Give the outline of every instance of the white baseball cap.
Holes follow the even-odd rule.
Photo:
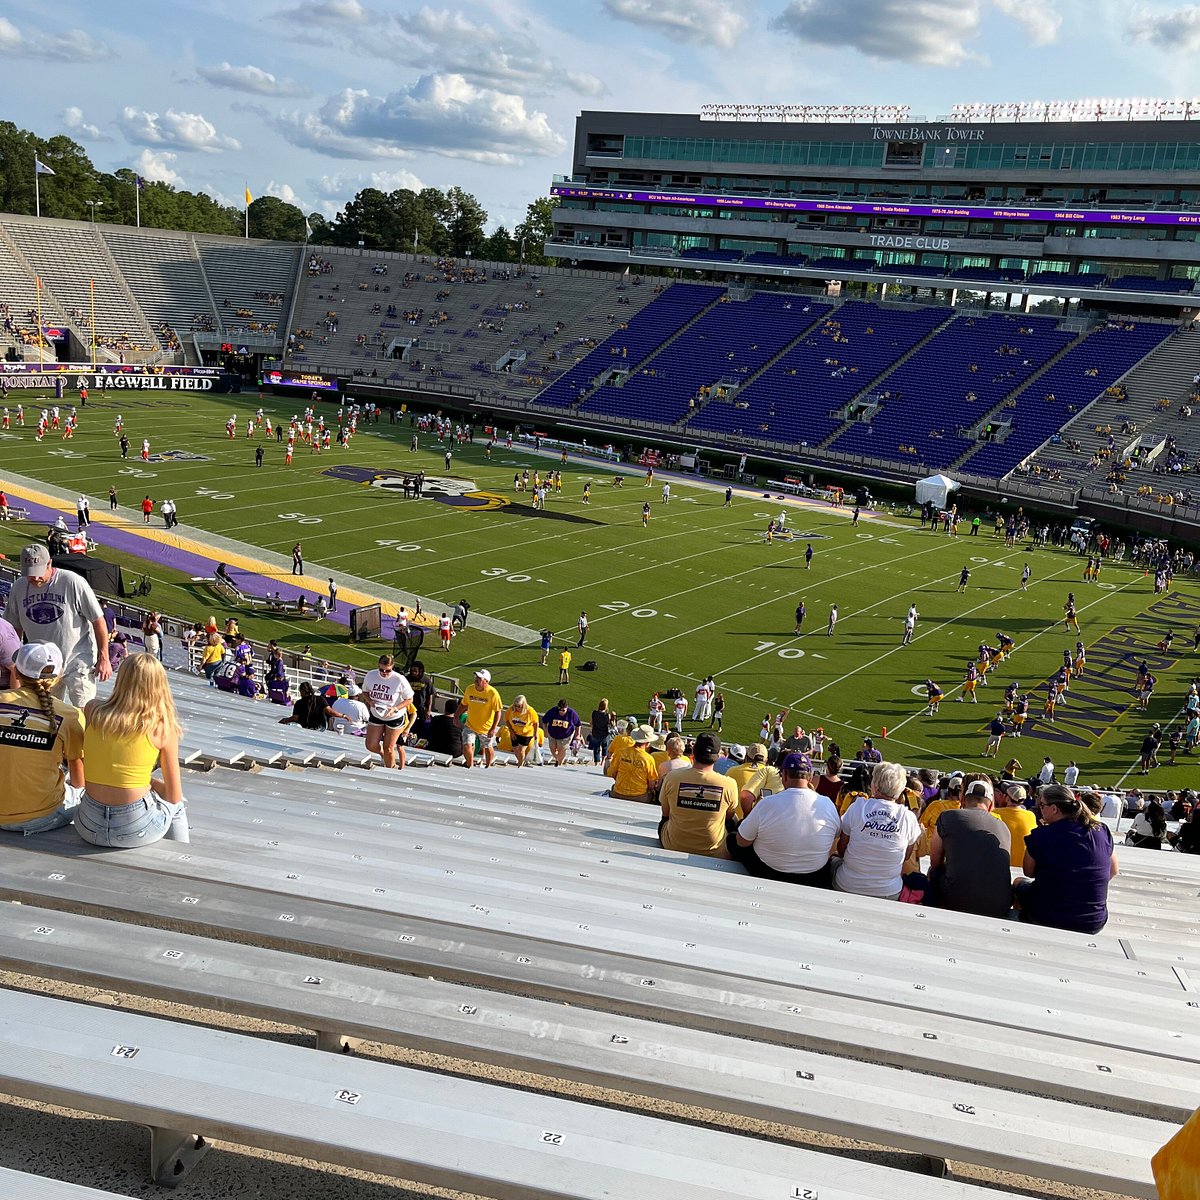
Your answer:
[[[55,644],[44,642],[36,642],[24,645],[19,649],[14,657],[13,663],[18,673],[27,679],[36,679],[60,676],[63,670],[63,657],[61,651]]]
[[[480,668],[475,673],[475,678],[481,679],[485,682],[490,682],[491,678],[490,671],[485,668]]]

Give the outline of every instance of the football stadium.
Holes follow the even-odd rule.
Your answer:
[[[1200,929],[1200,485],[1200,113],[1194,100],[960,104],[933,118],[899,105],[708,105],[698,113],[582,111],[565,173],[547,180],[545,241],[502,260],[424,247],[261,237],[243,236],[39,214],[0,212],[0,685],[0,1040],[0,1196],[218,1196],[736,1197],[853,1200],[1200,1196]],[[52,187],[50,158],[29,164],[36,188]]]

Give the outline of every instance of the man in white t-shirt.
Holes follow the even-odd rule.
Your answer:
[[[411,684],[396,668],[392,656],[385,653],[379,657],[377,668],[367,673],[363,680],[360,698],[365,704],[369,713],[366,737],[366,748],[373,753],[379,753],[385,767],[404,768],[406,759],[401,737],[409,731],[415,718],[414,694]]]
[[[1065,769],[1063,782],[1066,787],[1075,788],[1080,772],[1079,768],[1074,760],[1070,760],[1068,767]]]
[[[915,815],[901,800],[906,787],[907,773],[903,767],[894,763],[880,762],[871,773],[871,796],[856,799],[841,818],[840,861],[834,863],[833,885],[836,890],[889,899],[897,899],[902,889],[902,870],[905,859],[921,839],[921,826]]]
[[[1050,757],[1046,755],[1038,776],[1038,782],[1045,787],[1054,782],[1055,768],[1054,764]]]
[[[366,730],[369,718],[369,711],[366,705],[359,699],[347,696],[337,698],[327,705],[325,709],[328,727],[331,731],[341,734],[363,734]]]
[[[777,765],[785,790],[762,797],[726,842],[729,853],[753,875],[828,889],[831,877],[830,858],[841,829],[838,811],[832,802],[812,789],[813,766],[807,755],[788,752]]]
[[[21,551],[21,574],[13,582],[4,613],[5,618],[26,641],[50,642],[57,646],[62,655],[64,668],[53,694],[80,708],[96,695],[96,680],[106,680],[112,676],[108,631],[102,608],[89,583],[79,575],[55,568],[45,544],[33,543]]]

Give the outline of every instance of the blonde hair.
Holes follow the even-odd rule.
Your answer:
[[[528,707],[526,697],[522,694],[515,697],[510,707],[510,711],[522,714],[526,711]]]
[[[44,676],[37,678],[29,678],[18,671],[17,675],[22,685],[35,693],[40,709],[47,720],[52,731],[57,728],[57,716],[51,695],[51,688],[58,682],[58,675]]]
[[[165,669],[153,654],[138,653],[125,657],[117,671],[112,692],[109,698],[94,705],[89,718],[89,726],[102,737],[124,742],[142,733],[154,741],[154,735],[178,738],[182,731],[177,716]]]

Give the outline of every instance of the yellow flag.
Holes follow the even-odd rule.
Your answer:
[[[253,201],[253,197],[247,185],[245,189],[245,202],[248,207]]]

